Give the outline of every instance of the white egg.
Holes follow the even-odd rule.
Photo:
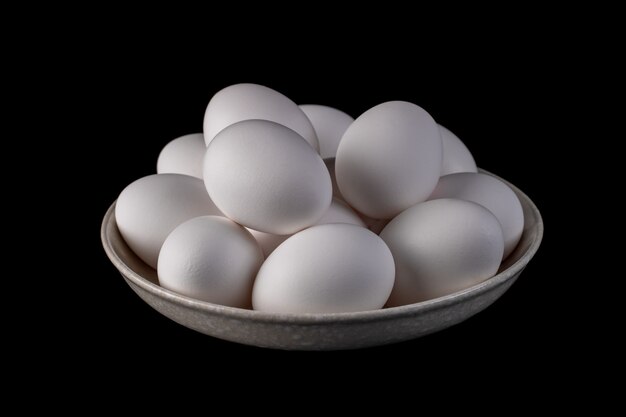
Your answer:
[[[355,211],[351,208],[350,208],[353,212],[357,214],[361,220],[361,223],[370,230],[377,234],[379,234],[382,230],[389,222],[392,219],[373,219]],[[335,158],[326,158],[324,161],[328,169],[331,179],[333,191],[333,201],[338,200],[343,203],[349,207],[349,206],[345,201],[340,192],[336,182],[335,169]],[[331,206],[332,209],[332,203]]]
[[[298,105],[277,91],[261,85],[244,83],[229,86],[216,93],[209,102],[204,117],[204,137],[207,147],[215,136],[226,127],[240,121],[254,119],[269,120],[283,125],[295,131],[300,135],[319,153],[319,142],[311,122]]]
[[[365,228],[348,224],[327,224],[309,228],[292,236],[280,245],[266,260],[259,271],[254,284],[253,293],[253,308],[257,310],[281,313],[331,313],[373,310],[383,307],[392,289],[394,280],[394,263],[391,253],[383,241],[376,235]]]
[[[510,187],[496,178],[488,175],[477,173],[457,173],[441,177],[438,184],[430,198],[431,200],[441,198],[455,198],[475,202],[485,207],[493,213],[501,224],[504,237],[504,258],[511,254],[517,245],[523,232],[524,224],[523,210],[520,201]]]
[[[471,153],[465,145],[453,132],[441,125],[439,125],[443,148],[443,156],[441,176],[459,172],[477,172],[477,166]]]
[[[316,225],[339,223],[351,224],[363,227],[367,227],[365,224],[355,211],[344,202],[334,197],[330,206],[324,215],[317,221]]]
[[[202,180],[191,176],[176,174],[158,174],[145,177],[135,181],[125,188],[117,199],[115,211],[116,221],[121,234],[128,245],[142,260],[153,268],[157,268],[157,260],[160,249],[168,234],[180,224],[192,218],[204,215],[221,215],[219,209],[214,205],[206,191]]]
[[[169,142],[162,150],[157,161],[157,174],[170,173],[183,174],[203,179],[203,162],[206,149],[203,134],[189,134],[175,139]]]
[[[158,275],[160,286],[189,297],[213,303],[234,307],[251,308],[251,294],[254,279],[263,261],[262,252],[252,235],[241,226],[221,216],[203,216],[186,221],[173,230],[162,246],[158,260]]]
[[[281,235],[291,234],[315,224],[327,210],[331,203],[332,191],[330,176],[322,159],[306,141],[294,131],[282,125],[267,120],[247,120],[229,126],[215,137],[207,149],[204,165],[204,179],[207,191],[218,208],[229,218],[247,227],[264,232]]]
[[[315,130],[319,142],[320,154],[323,158],[335,157],[340,140],[347,129],[354,120],[352,117],[341,111],[331,107],[319,105],[299,105],[300,109],[304,112],[311,122]]]
[[[328,170],[331,180],[332,185],[333,197],[345,201],[340,191],[336,181],[335,168],[335,158],[325,158],[324,161]]]
[[[386,226],[391,220],[392,219],[373,219],[363,215],[361,215],[361,218],[368,229],[377,234],[381,234],[380,233]]]
[[[396,269],[395,284],[387,305],[391,307],[414,303],[442,296],[462,290],[491,277],[496,273],[502,258],[504,244],[500,224],[493,214],[478,204],[462,200],[448,199],[440,199],[418,204],[401,213],[389,223],[379,236],[386,242],[393,255]]]
[[[371,218],[378,219],[392,218],[400,212],[417,203],[426,200],[434,188],[440,175],[442,159],[442,142],[437,124],[427,112],[418,106],[408,102],[394,101],[381,104],[365,112],[352,123],[345,133],[339,145],[335,164],[337,183],[346,202],[360,212]]]
[[[318,221],[315,225],[338,223],[352,224],[363,227],[366,227],[361,219],[356,212],[349,207],[346,203],[333,197],[333,199],[330,206],[324,215]],[[250,233],[254,236],[266,257],[274,251],[273,250],[292,235],[277,235],[258,231],[252,229],[248,229]]]
[[[267,257],[282,243],[292,235],[279,235],[263,232],[248,228],[248,230],[256,240],[258,244],[261,248],[265,257]]]

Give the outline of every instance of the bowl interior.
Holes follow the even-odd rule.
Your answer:
[[[538,209],[528,197],[519,189],[506,181],[499,178],[510,186],[517,195],[522,204],[525,222],[524,231],[519,244],[510,256],[502,262],[497,275],[483,282],[462,291],[439,298],[405,306],[396,307],[379,310],[355,313],[309,314],[275,314],[222,306],[190,298],[167,290],[159,286],[157,272],[138,258],[125,243],[117,227],[115,220],[115,201],[111,206],[104,217],[101,233],[104,248],[111,261],[125,278],[145,290],[165,298],[201,309],[206,309],[228,314],[272,320],[280,320],[309,319],[313,318],[317,320],[326,318],[332,320],[340,318],[363,318],[374,315],[391,314],[409,309],[456,302],[459,298],[474,292],[486,291],[519,274],[538,249],[543,235],[543,223]],[[497,177],[481,169],[483,173]]]

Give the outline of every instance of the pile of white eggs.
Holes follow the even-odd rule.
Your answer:
[[[139,258],[157,270],[160,286],[183,295],[222,305],[281,313],[329,313],[364,311],[409,304],[453,293],[488,279],[496,273],[503,258],[511,253],[521,237],[524,221],[520,200],[506,184],[491,176],[479,173],[469,149],[450,131],[439,125],[422,107],[403,101],[386,102],[369,109],[355,120],[337,109],[315,105],[299,105],[270,88],[253,84],[239,84],[225,88],[214,95],[206,109],[203,132],[174,139],[162,150],[157,163],[157,174],[141,178],[124,189],[116,202],[115,215],[122,237]]]

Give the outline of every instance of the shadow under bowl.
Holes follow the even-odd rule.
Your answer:
[[[121,236],[115,220],[115,201],[105,214],[101,229],[101,238],[106,254],[128,284],[146,303],[165,316],[186,327],[211,336],[239,343],[270,348],[294,350],[332,350],[361,348],[394,343],[417,338],[446,328],[463,321],[486,308],[496,300],[514,283],[540,246],[543,233],[543,222],[538,209],[528,197],[515,186],[488,172],[480,171],[500,179],[510,186],[519,198],[523,208],[525,225],[522,237],[514,252],[503,262],[495,276],[469,288],[446,296],[409,305],[378,310],[352,313],[312,314],[280,314],[241,309],[214,304],[183,296],[159,286],[156,271],[139,259],[128,247]]]

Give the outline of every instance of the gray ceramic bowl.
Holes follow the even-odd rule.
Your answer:
[[[160,313],[182,325],[208,335],[235,342],[264,347],[295,350],[328,350],[360,348],[393,343],[408,340],[441,330],[458,323],[485,309],[497,299],[513,284],[539,247],[543,233],[543,223],[539,211],[530,199],[516,187],[507,182],[516,193],[523,206],[525,221],[524,233],[515,251],[503,262],[497,275],[473,287],[444,297],[404,306],[372,311],[353,313],[313,314],[276,314],[233,308],[196,300],[159,287],[156,272],[137,258],[124,242],[116,225],[114,203],[107,212],[102,223],[101,238],[107,255],[132,289],[146,302]]]

